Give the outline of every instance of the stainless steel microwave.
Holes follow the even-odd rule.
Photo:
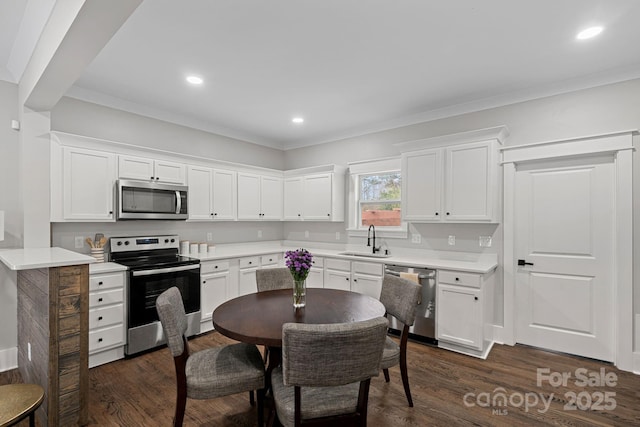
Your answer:
[[[116,184],[116,216],[118,220],[142,219],[163,220],[179,220],[186,219],[188,215],[188,186],[131,180],[118,180]]]

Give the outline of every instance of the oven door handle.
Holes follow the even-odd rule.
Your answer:
[[[145,276],[158,274],[169,273],[184,271],[198,269],[200,268],[199,264],[189,265],[176,267],[162,268],[161,269],[145,270],[133,271],[131,275],[135,277],[140,276]]]

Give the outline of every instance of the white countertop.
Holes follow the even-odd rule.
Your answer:
[[[425,251],[413,251],[387,257],[370,257],[341,255],[342,252],[346,252],[351,250],[339,249],[315,248],[309,244],[302,246],[316,256],[341,258],[353,261],[372,262],[384,264],[389,264],[445,270],[453,270],[485,274],[494,270],[497,266],[497,254]],[[211,261],[223,259],[279,253],[289,250],[295,250],[301,246],[280,245],[277,241],[270,244],[245,244],[219,245],[214,252],[191,254],[185,255],[203,261]],[[367,248],[360,248],[355,252],[365,252]]]
[[[0,259],[10,270],[22,270],[66,266],[96,263],[96,259],[90,256],[57,247],[52,248],[35,248],[11,249],[0,251]]]

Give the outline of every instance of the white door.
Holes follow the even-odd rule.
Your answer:
[[[542,161],[517,167],[515,185],[515,258],[529,264],[516,267],[516,341],[521,343],[607,361],[614,361],[613,264],[613,241],[614,227],[613,214],[615,187],[613,158],[592,158]]]
[[[311,176],[305,177],[304,181],[303,210],[305,220],[313,220],[330,221],[332,210],[332,174],[324,174],[322,175]]]
[[[213,219],[218,220],[236,220],[236,172],[224,170],[213,170]]]
[[[188,203],[188,214],[190,220],[212,220],[212,171],[210,168],[195,166],[189,166],[188,171],[188,182],[189,186]]]
[[[282,178],[263,176],[261,182],[261,207],[262,219],[271,220],[282,220],[283,216],[283,182]]]

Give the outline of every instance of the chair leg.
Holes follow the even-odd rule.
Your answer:
[[[182,427],[185,413],[186,403],[186,397],[187,399],[186,393],[178,393],[176,404],[176,407],[174,421],[174,427]]]
[[[259,427],[263,427],[264,425],[264,406],[265,394],[265,390],[264,388],[262,389],[258,389],[257,392],[257,402],[258,402],[257,406],[258,416],[257,414],[258,421],[258,425]]]
[[[389,373],[388,369],[383,369],[384,379],[385,377],[385,382],[387,382],[387,384],[390,380]]]
[[[253,390],[249,392],[249,395],[250,405],[253,406],[255,405],[254,391]]]
[[[402,380],[406,396],[408,401],[409,407],[413,407],[413,403],[409,384],[406,359],[406,353],[401,354],[400,361],[400,368]]]

